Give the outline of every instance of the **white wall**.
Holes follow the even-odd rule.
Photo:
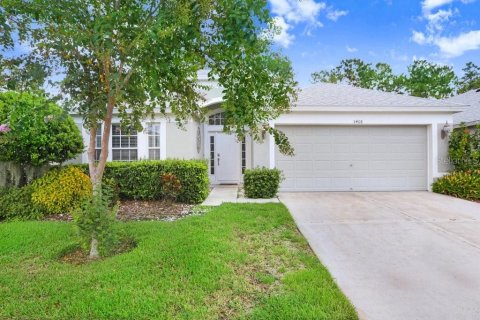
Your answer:
[[[174,120],[167,122],[166,127],[166,140],[167,158],[190,159],[199,159],[203,158],[203,133],[198,122],[192,120],[187,123],[183,129],[178,127]],[[197,131],[200,127],[200,134],[201,138],[200,145],[200,150],[197,149]]]

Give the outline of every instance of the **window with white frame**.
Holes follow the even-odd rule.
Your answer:
[[[120,124],[112,124],[112,160],[117,161],[131,161],[138,160],[138,146],[137,131],[132,128],[122,128]]]
[[[152,160],[159,160],[160,158],[160,124],[158,123],[150,123],[152,124],[148,124],[147,131],[148,137],[149,159]]]
[[[224,125],[225,121],[225,114],[224,112],[220,112],[209,116],[209,122],[208,120],[209,125]]]
[[[95,153],[95,160],[98,161],[100,160],[101,149],[102,135],[102,125],[100,124],[98,124],[96,132]]]

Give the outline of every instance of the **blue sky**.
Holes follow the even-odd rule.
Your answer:
[[[280,32],[274,37],[277,45],[292,61],[300,85],[304,86],[310,84],[310,76],[313,71],[330,68],[337,65],[342,58],[360,58],[371,63],[386,62],[392,66],[395,72],[405,72],[408,65],[415,59],[423,58],[437,63],[451,65],[460,74],[466,62],[472,61],[480,65],[480,0],[344,0],[340,1],[304,0],[267,0]]]

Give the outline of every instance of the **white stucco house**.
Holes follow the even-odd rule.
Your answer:
[[[121,130],[118,117],[113,120],[109,160],[130,161],[140,159],[160,159],[175,158],[208,160],[211,184],[235,184],[241,182],[243,169],[262,166],[282,169],[285,178],[280,189],[287,191],[381,191],[428,190],[433,181],[448,171],[447,155],[448,139],[441,139],[441,132],[446,123],[452,125],[454,113],[464,110],[463,106],[452,102],[425,99],[334,84],[317,84],[303,89],[296,104],[290,113],[281,116],[271,124],[286,133],[295,149],[295,156],[291,157],[280,154],[271,137],[267,135],[263,141],[255,142],[247,138],[243,141],[237,141],[236,137],[222,132],[223,123],[221,90],[216,83],[209,82],[204,74],[200,74],[200,80],[212,87],[205,95],[205,106],[208,110],[207,122],[200,123],[192,119],[183,130],[178,128],[174,120],[160,115],[156,118],[145,120],[143,132],[125,132]],[[87,146],[89,138],[87,130],[81,129]],[[86,152],[78,158],[78,162],[87,162]],[[78,126],[82,128],[81,117],[73,115]]]

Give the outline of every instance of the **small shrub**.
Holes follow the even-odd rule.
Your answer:
[[[146,161],[123,162],[107,162],[103,178],[110,178],[115,180],[118,185],[121,200],[159,200],[163,199],[162,180],[162,175],[167,173],[175,175],[179,181],[181,186],[181,190],[176,198],[178,202],[195,204],[200,203],[208,196],[209,191],[208,168],[206,161],[196,160],[144,160]],[[88,165],[78,165],[76,166],[88,174]]]
[[[96,258],[97,249],[100,256],[107,256],[116,245],[119,240],[118,234],[115,229],[115,218],[118,210],[118,206],[111,208],[111,192],[106,188],[102,188],[102,190],[94,195],[87,198],[71,213],[76,224],[83,248],[91,251],[90,258]],[[96,253],[92,255],[92,250]]]
[[[44,210],[33,203],[32,198],[33,189],[31,185],[28,185],[21,188],[2,188],[0,191],[0,220],[11,220],[15,219],[24,220],[34,220],[42,218],[45,214]]]
[[[480,200],[480,169],[475,171],[461,171],[453,172],[445,176],[438,179],[432,186],[432,191],[438,193],[449,195],[460,198],[470,200]]]
[[[83,200],[92,195],[92,186],[89,177],[83,173],[80,169],[72,166],[61,168],[55,168],[51,170],[45,175],[32,183],[34,190],[32,194],[32,202],[36,205],[42,208],[49,214],[58,214],[70,212],[79,206]]]
[[[119,192],[120,192],[118,184],[113,178],[103,177],[102,182],[102,188],[107,190],[108,193],[109,191],[111,203],[111,207],[117,205],[120,200]]]
[[[454,165],[456,171],[476,170],[480,169],[480,124],[474,132],[470,130],[462,123],[461,126],[452,132],[449,141],[449,155],[453,165]]]
[[[277,169],[258,168],[252,169],[245,170],[244,177],[244,184],[245,196],[249,198],[271,198],[276,196],[279,188],[280,183],[282,180],[281,171]]]
[[[162,188],[162,195],[165,200],[172,202],[176,201],[177,198],[180,193],[181,189],[181,184],[178,178],[173,174],[169,173],[166,173],[161,176]]]

